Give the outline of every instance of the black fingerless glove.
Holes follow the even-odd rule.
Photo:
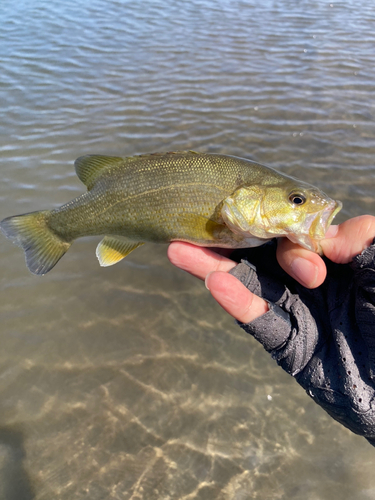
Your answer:
[[[229,272],[236,277],[252,292],[268,301],[270,308],[264,315],[248,324],[239,323],[244,330],[254,336],[283,368],[296,379],[312,398],[334,418],[354,432],[365,437],[375,446],[375,244],[369,247],[350,264],[340,265],[325,259],[328,271],[327,280],[319,287],[312,290],[303,287],[282,270],[276,259],[276,243],[273,241],[258,248],[235,252],[236,257],[241,259],[241,263]]]

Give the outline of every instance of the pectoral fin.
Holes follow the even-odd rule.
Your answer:
[[[101,266],[104,267],[110,266],[115,264],[124,258],[130,253],[138,247],[144,244],[143,242],[132,242],[120,236],[105,236],[102,241],[98,245],[96,251],[96,255],[98,259]]]
[[[219,240],[221,234],[223,230],[226,230],[226,226],[215,221],[208,217],[199,214],[191,213],[185,213],[179,215],[179,222],[183,228],[185,233],[189,236],[195,239],[208,240]]]

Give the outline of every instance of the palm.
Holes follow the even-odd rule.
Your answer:
[[[254,295],[233,276],[227,273],[237,264],[224,255],[226,252],[197,247],[188,243],[172,242],[168,250],[168,256],[171,262],[178,267],[201,279],[206,281],[206,285],[214,297],[223,308],[236,319],[244,323],[251,322],[268,310],[268,304],[262,299]],[[337,263],[348,263],[356,255],[372,243],[375,235],[375,216],[365,215],[348,220],[339,226],[331,227],[327,234],[327,239],[321,241],[321,246],[326,257]],[[321,257],[283,238],[279,242],[277,253],[278,262],[285,271],[307,288],[314,288],[322,284],[326,276],[326,267]]]

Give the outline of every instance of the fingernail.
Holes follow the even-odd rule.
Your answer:
[[[328,239],[329,238],[333,238],[337,235],[339,227],[338,225],[331,225],[325,234],[324,238]]]
[[[311,262],[300,257],[294,260],[291,265],[291,270],[295,278],[303,285],[309,288],[313,288],[316,282],[319,270],[318,271],[318,267]]]
[[[205,287],[208,289],[206,290],[210,290],[209,286],[208,285],[208,280],[210,276],[212,273],[211,271],[209,274],[208,273],[205,279]]]

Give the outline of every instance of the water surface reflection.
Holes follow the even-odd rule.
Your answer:
[[[144,245],[115,268],[99,269],[94,253],[97,238],[77,241],[68,254],[50,274],[40,279],[27,273],[20,250],[1,239],[0,476],[6,479],[1,494],[4,499],[177,499],[247,499],[362,500],[373,498],[375,491],[372,467],[373,448],[330,419],[286,374],[282,373],[260,346],[236,327],[210,298],[203,285],[169,265],[164,246]],[[16,5],[7,0],[1,4],[0,65],[3,116],[0,139],[2,182],[0,186],[1,217],[61,205],[84,190],[73,172],[73,159],[87,153],[126,155],[167,150],[190,149],[239,155],[253,159],[312,182],[345,204],[338,221],[363,213],[375,213],[374,195],[374,12],[369,2],[277,1],[144,1],[22,2]]]

